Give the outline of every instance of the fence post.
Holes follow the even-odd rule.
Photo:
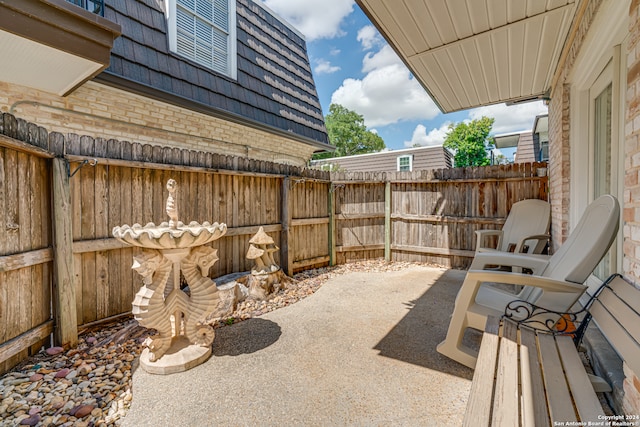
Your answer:
[[[388,179],[385,183],[385,221],[384,225],[385,235],[384,251],[385,255],[385,261],[391,261],[391,183]]]
[[[282,216],[281,221],[282,225],[281,242],[281,263],[285,273],[291,277],[293,274],[293,261],[289,253],[291,238],[290,229],[292,214],[292,206],[290,206],[291,199],[290,195],[291,189],[291,184],[290,177],[286,176],[283,180],[282,189]]]
[[[331,181],[329,188],[328,206],[329,214],[328,239],[329,244],[329,248],[330,266],[334,266],[336,263],[336,251],[335,228],[335,184]]]
[[[69,171],[69,162],[63,158],[53,158],[53,212],[54,224],[53,228],[54,268],[54,297],[55,331],[54,336],[56,344],[65,347],[73,347],[77,345],[78,335],[75,286],[73,280],[72,226],[71,219],[71,203]]]

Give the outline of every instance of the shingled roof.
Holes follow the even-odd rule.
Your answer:
[[[105,17],[121,25],[123,34],[114,41],[110,66],[95,80],[133,92],[175,104],[210,115],[279,133],[323,149],[329,144],[319,101],[310,67],[304,38],[288,25],[265,8],[250,0],[237,0],[237,81],[189,60],[169,50],[167,21],[159,0],[105,0]]]

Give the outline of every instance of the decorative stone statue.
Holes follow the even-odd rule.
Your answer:
[[[166,212],[170,219],[169,226],[173,229],[177,229],[178,223],[178,212],[177,207],[176,196],[177,184],[175,180],[169,179],[166,185],[167,190],[169,191],[169,195],[166,202]]]
[[[274,241],[269,235],[265,233],[263,227],[260,227],[258,231],[249,241],[249,248],[246,255],[247,259],[252,259],[255,263],[249,275],[237,280],[241,283],[246,283],[249,290],[249,297],[261,300],[266,300],[273,294],[285,287],[286,282],[290,280],[276,263],[273,256],[274,252],[279,250]]]
[[[157,225],[150,223],[143,227],[139,224],[121,226],[113,229],[113,236],[122,242],[143,248],[141,253],[134,257],[133,268],[143,277],[143,284],[132,303],[134,316],[142,326],[157,329],[157,334],[147,341],[147,347],[141,355],[140,365],[148,372],[165,374],[187,370],[205,361],[211,353],[211,345],[215,336],[213,328],[206,324],[207,315],[222,304],[216,283],[208,277],[209,271],[218,259],[217,251],[205,245],[223,236],[227,229],[225,224],[191,222],[188,226],[179,221],[176,196],[177,184],[172,178],[167,183],[169,194],[166,205],[166,211],[171,221]],[[181,274],[186,279],[189,289],[188,293],[180,289]]]

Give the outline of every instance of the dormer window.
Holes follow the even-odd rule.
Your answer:
[[[169,26],[170,50],[208,68],[235,79],[236,75],[236,8],[234,0],[169,0]]]

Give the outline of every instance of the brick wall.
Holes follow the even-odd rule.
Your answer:
[[[61,97],[32,89],[0,82],[0,110],[44,127],[50,131],[66,133],[72,132],[90,136],[208,151],[269,161],[287,163],[302,167],[311,156],[315,148],[297,141],[246,126],[241,125],[133,94],[94,82],[88,82],[67,97]]]
[[[623,250],[624,254],[623,263],[624,275],[638,286],[640,282],[640,187],[639,183],[640,165],[640,33],[640,0],[632,0],[629,15],[629,32],[627,52],[627,82],[625,124],[625,178],[623,208],[624,222],[624,241]],[[640,382],[638,378],[639,372],[634,373],[625,365],[624,397],[623,408],[627,414],[640,414]]]
[[[550,196],[552,207],[552,228],[554,248],[558,248],[567,236],[569,231],[570,181],[571,154],[569,139],[571,133],[570,112],[570,86],[567,82],[567,77],[571,71],[581,46],[602,1],[598,0],[588,0],[583,16],[552,91],[552,97],[549,107],[549,151]],[[627,84],[625,120],[625,177],[623,201],[624,243],[623,274],[638,286],[640,282],[640,85],[640,23],[639,14],[640,0],[632,0],[629,15],[629,32],[627,58]],[[626,414],[640,414],[640,386],[639,373],[633,373],[625,363],[624,397],[622,405]]]
[[[638,13],[640,1],[633,0],[630,11],[630,34],[628,42],[627,61],[627,83],[625,129],[625,166],[624,212],[624,274],[636,284],[640,283],[640,188],[638,176],[640,172],[640,146],[639,142],[640,128],[640,36]]]
[[[571,131],[570,120],[570,85],[566,83],[569,74],[602,0],[586,0],[585,9],[574,35],[573,41],[567,52],[551,93],[551,98],[549,106],[549,153],[550,199],[552,210],[552,221],[551,228],[553,249],[557,250],[568,236],[570,228],[569,215],[571,196],[570,192],[571,162],[570,135]]]
[[[623,385],[624,394],[623,407],[623,411],[627,414],[637,415],[640,414],[640,379],[631,370],[626,363],[623,366],[625,377]]]
[[[569,234],[570,171],[569,116],[569,88],[560,83],[554,92],[554,97],[550,100],[549,111],[549,176],[551,212],[552,221],[551,230],[553,247],[556,251]]]

